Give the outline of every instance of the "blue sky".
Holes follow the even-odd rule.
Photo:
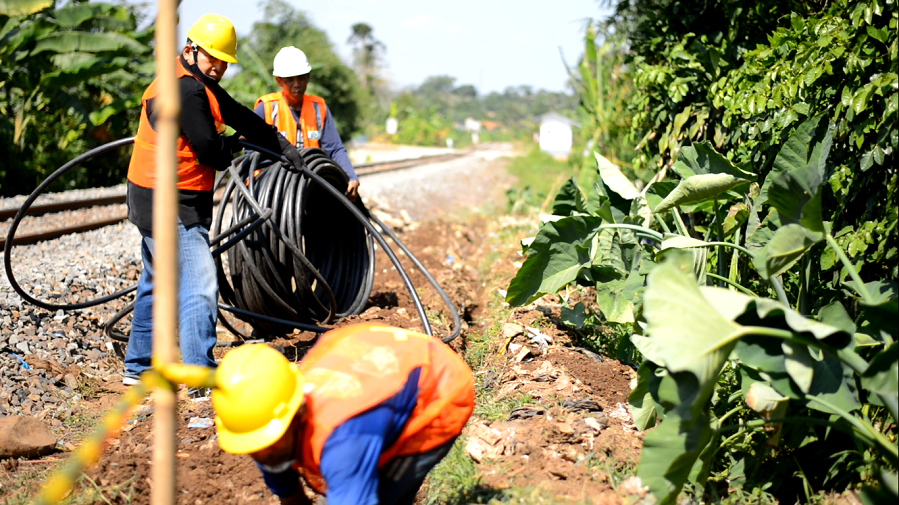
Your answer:
[[[559,51],[560,46],[568,62],[573,64],[581,54],[584,19],[603,18],[609,13],[595,0],[557,0],[553,2],[530,0],[458,0],[434,2],[426,0],[327,0],[316,2],[287,0],[298,9],[307,13],[317,27],[325,30],[344,61],[350,63],[350,47],[346,43],[352,23],[365,22],[373,27],[375,36],[386,45],[386,67],[382,74],[394,89],[419,84],[428,76],[446,74],[457,78],[457,84],[474,84],[481,92],[500,91],[508,86],[523,85],[557,91],[565,90],[566,73]],[[262,18],[254,0],[182,0],[180,10],[179,40],[183,40],[187,28],[203,13],[216,13],[229,18],[234,24],[239,36],[248,34],[253,23]]]

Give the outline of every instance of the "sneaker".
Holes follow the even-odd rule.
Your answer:
[[[132,374],[125,374],[123,381],[123,385],[128,386],[138,385],[141,381],[139,376]]]

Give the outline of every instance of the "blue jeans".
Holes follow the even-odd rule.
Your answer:
[[[178,221],[178,263],[179,267],[178,308],[179,344],[183,363],[212,367],[216,366],[212,352],[216,342],[217,301],[218,297],[217,280],[214,261],[209,246],[208,229],[198,224],[186,228]],[[142,236],[141,251],[143,267],[138,284],[131,331],[125,357],[125,374],[136,376],[151,368],[152,348],[154,270],[152,265],[154,241],[149,231],[139,229]]]

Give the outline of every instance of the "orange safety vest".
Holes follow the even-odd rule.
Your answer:
[[[139,125],[127,174],[128,181],[145,188],[155,188],[155,180],[157,133],[150,124],[147,114],[147,102],[158,94],[158,79],[154,79],[141,97],[142,107]],[[178,189],[185,190],[211,191],[213,188],[215,172],[213,168],[200,164],[196,154],[184,135],[180,135],[177,140],[177,159]],[[218,133],[223,134],[225,128],[218,102],[212,91],[204,84],[211,111]],[[176,61],[177,78],[189,76],[203,82],[183,67],[179,57]]]
[[[306,380],[305,415],[301,436],[297,439],[296,453],[301,456],[294,466],[319,493],[325,493],[326,485],[319,468],[323,446],[332,432],[345,421],[374,407],[398,393],[405,385],[411,372],[420,367],[418,402],[397,440],[380,455],[379,468],[395,457],[423,453],[448,443],[460,434],[474,408],[474,380],[470,368],[456,353],[440,340],[422,334],[377,323],[363,323],[337,329],[324,334],[299,364]]]
[[[304,94],[298,129],[298,125],[282,92],[275,92],[264,95],[257,99],[253,109],[256,109],[260,103],[264,104],[264,118],[267,123],[275,126],[277,130],[295,146],[299,148],[308,148],[319,147],[319,141],[321,137],[323,124],[327,113],[327,109],[324,99],[314,95]]]

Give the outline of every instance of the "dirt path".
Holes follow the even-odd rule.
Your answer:
[[[420,503],[486,503],[492,496],[506,502],[518,489],[552,497],[550,503],[618,503],[623,489],[620,482],[639,457],[640,438],[631,425],[625,406],[633,369],[614,361],[596,361],[596,356],[576,350],[568,333],[556,326],[560,308],[549,297],[515,310],[503,306],[498,290],[505,289],[518,266],[517,241],[531,231],[533,218],[512,217],[484,209],[501,208],[503,192],[510,180],[502,174],[501,164],[484,163],[479,174],[491,184],[469,193],[455,206],[445,198],[429,198],[426,191],[439,192],[439,187],[408,186],[418,194],[414,221],[406,220],[401,206],[392,205],[388,211],[404,229],[401,237],[448,293],[463,317],[463,335],[450,344],[472,364],[479,388],[476,413],[454,450],[459,464],[474,468],[476,489],[443,474],[456,469],[439,469],[421,494]],[[218,448],[212,427],[190,427],[215,416],[208,401],[182,400],[179,409],[178,452],[178,504],[278,503],[264,485],[250,458],[227,455]],[[149,504],[152,437],[152,404],[146,403],[106,450],[99,464],[87,472],[73,498],[78,503]],[[379,321],[419,331],[420,322],[398,274],[382,252],[378,254],[374,290],[365,313],[340,322],[339,326],[362,321]],[[97,380],[82,401],[72,404],[57,430],[66,441],[76,440],[115,399],[116,381]],[[24,503],[50,468],[67,455],[63,452],[47,457],[43,465],[9,462],[0,465],[0,503]],[[452,331],[445,307],[418,270],[408,268],[438,336]],[[272,342],[292,358],[299,359],[315,335],[298,332]],[[475,200],[485,204],[476,216],[467,211]]]

